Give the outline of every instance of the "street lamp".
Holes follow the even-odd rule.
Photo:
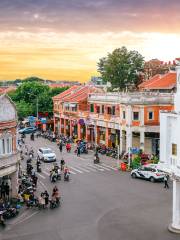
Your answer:
[[[39,102],[37,94],[36,96],[34,95],[32,96],[36,97],[36,116],[38,121],[39,116],[38,118],[38,113],[39,107],[38,106]],[[30,91],[28,94],[28,95],[32,95]]]

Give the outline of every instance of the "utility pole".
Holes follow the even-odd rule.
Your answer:
[[[37,121],[38,119],[38,96],[37,98],[36,101],[37,99],[36,105],[37,117]]]

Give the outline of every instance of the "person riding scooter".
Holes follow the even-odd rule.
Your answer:
[[[41,166],[40,168],[41,163],[39,159],[38,159],[36,164],[37,166],[37,172],[41,172]]]
[[[70,172],[68,167],[66,166],[64,169],[64,181],[69,181]]]
[[[54,170],[50,171],[50,178],[51,182],[56,182],[57,180],[57,174],[55,170],[53,169]]]
[[[95,153],[94,158],[94,164],[96,164],[100,162],[100,160],[98,154],[99,153]]]
[[[63,158],[61,160],[61,171],[65,170],[64,169],[65,162]]]

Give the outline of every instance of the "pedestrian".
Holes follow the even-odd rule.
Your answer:
[[[167,189],[169,188],[168,181],[168,175],[165,175],[164,178],[164,188],[168,188]]]
[[[63,145],[61,140],[59,143],[59,149],[61,153],[63,149]]]
[[[5,188],[6,200],[9,201],[9,196],[10,188],[7,182],[6,183]]]
[[[80,156],[81,151],[79,145],[77,148],[77,156],[81,157]]]
[[[37,184],[38,178],[35,174],[33,178],[33,183],[35,186],[36,188],[37,186]]]
[[[2,182],[1,187],[1,198],[5,200],[5,192],[6,194],[4,182]]]
[[[48,190],[45,190],[44,195],[45,203],[45,207],[47,207],[49,203],[49,195],[47,191]]]
[[[67,142],[66,147],[67,152],[70,152],[71,150],[71,145],[72,144],[68,143]]]

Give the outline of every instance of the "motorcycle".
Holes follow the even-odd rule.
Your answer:
[[[1,211],[0,212],[0,223],[4,228],[6,225],[5,220],[3,214],[7,211],[5,210]]]
[[[41,173],[42,171],[40,165],[37,165],[37,172]]]
[[[69,179],[70,173],[68,172],[69,173],[65,173],[64,176],[64,181],[69,181]]]
[[[56,198],[56,200],[53,199],[49,200],[50,204],[50,209],[52,209],[56,208],[60,206],[60,198]]]

